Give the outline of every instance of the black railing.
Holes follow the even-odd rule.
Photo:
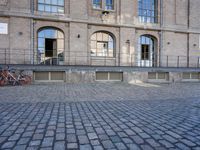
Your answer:
[[[191,57],[176,55],[178,56],[172,55],[163,55],[159,57],[160,56],[152,55],[153,54],[145,55],[150,57],[152,58],[147,58],[141,57],[141,54],[118,53],[112,55],[115,57],[108,57],[106,53],[100,53],[96,54],[99,56],[94,56],[89,52],[80,51],[73,52],[65,51],[63,57],[62,55],[58,57],[41,57],[42,55],[44,56],[44,54],[40,55],[36,52],[33,52],[33,50],[23,49],[0,49],[0,64],[17,64],[40,65],[66,65],[71,66],[69,65],[86,66],[118,66],[141,67],[188,67],[199,68],[200,66],[200,56],[189,56]]]

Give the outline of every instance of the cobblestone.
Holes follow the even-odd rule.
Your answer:
[[[56,84],[54,85],[34,85],[23,87],[6,87],[0,88],[0,149],[4,150],[13,149],[19,150],[28,149],[79,149],[84,150],[121,149],[146,150],[154,149],[158,150],[173,149],[182,149],[186,150],[192,149],[196,150],[200,149],[200,94],[200,84],[184,84],[162,85],[146,86],[142,85],[110,84]]]

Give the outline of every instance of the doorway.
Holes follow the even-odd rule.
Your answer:
[[[63,65],[64,63],[64,36],[63,32],[57,29],[53,28],[46,28],[39,30],[38,35],[38,43],[37,56],[37,60],[38,64],[53,65]]]
[[[45,50],[46,64],[58,65],[57,64],[57,41],[56,39],[52,39],[46,38],[45,41]]]

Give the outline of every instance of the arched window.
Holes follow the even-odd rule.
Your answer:
[[[98,32],[94,33],[91,37],[91,56],[99,56],[114,57],[115,41],[113,35],[109,34],[111,33],[103,32]]]
[[[159,0],[138,0],[138,13],[139,21],[143,23],[157,23],[158,21],[158,3],[157,1]]]
[[[156,47],[156,38],[152,37],[154,36],[148,35],[142,35],[141,37],[140,35],[139,44],[139,53],[138,51],[139,66],[143,66],[150,67],[155,65],[156,63],[156,55],[155,51]]]
[[[42,28],[42,29],[38,31],[38,53],[37,51],[38,58],[38,62],[44,64],[63,64],[64,58],[64,33],[58,29],[49,27],[50,28]]]
[[[64,0],[38,0],[38,11],[40,11],[52,13],[64,13]]]

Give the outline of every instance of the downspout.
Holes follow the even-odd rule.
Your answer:
[[[121,64],[121,53],[120,55],[121,51],[121,26],[119,29],[119,47],[118,60],[118,66],[122,65]],[[120,18],[120,25],[121,23],[121,14],[122,16],[121,11],[121,0],[118,2],[120,3],[119,6],[119,10],[120,16],[119,14]],[[117,47],[116,46],[116,48],[117,48]],[[116,59],[117,59],[117,58],[116,57]]]
[[[34,64],[34,21],[33,18],[31,18],[30,23],[30,29],[31,35],[30,39],[31,43],[30,49],[30,58],[31,62],[29,63]],[[30,8],[31,14],[33,17],[34,13],[34,0],[30,0]],[[33,54],[31,55],[32,52]]]
[[[188,31],[187,38],[187,67],[189,67],[190,61],[190,42],[189,44],[190,40],[190,35]],[[188,20],[187,21],[187,27],[189,32],[190,24],[190,0],[188,0],[188,11],[187,9],[188,13],[188,17],[187,15]]]
[[[163,0],[160,0],[160,26],[161,30],[159,36],[160,36],[160,40],[159,55],[159,67],[161,67],[162,56],[163,44],[163,28],[162,30],[163,26]]]

